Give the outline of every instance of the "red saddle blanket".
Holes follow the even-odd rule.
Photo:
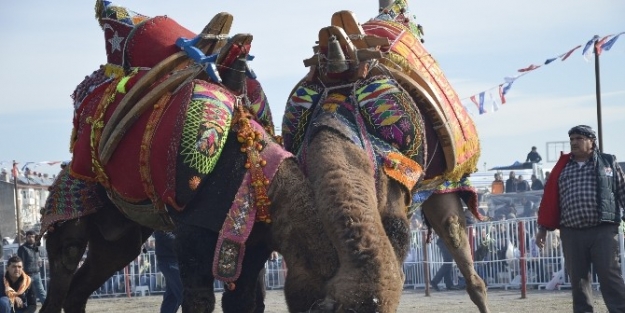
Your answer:
[[[120,90],[129,90],[146,71],[140,71],[123,83],[123,79],[113,80],[99,86],[83,100],[75,115],[74,124],[76,132],[73,144],[74,157],[71,163],[71,175],[91,181],[97,181],[110,188],[119,198],[130,203],[154,202],[157,198],[174,208],[182,208],[193,196],[200,182],[213,168],[219,156],[229,129],[236,98],[222,86],[199,80],[194,80],[183,85],[168,99],[163,98],[155,105],[139,116],[135,122],[124,135],[108,163],[102,167],[99,161],[97,149],[101,130],[124,95]]]

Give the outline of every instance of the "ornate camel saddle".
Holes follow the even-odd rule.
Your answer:
[[[197,36],[166,16],[150,18],[106,1],[98,0],[96,6],[96,16],[105,35],[108,62],[78,85],[72,96],[75,108],[74,125],[71,141],[72,161],[51,187],[51,194],[42,213],[42,231],[52,230],[54,223],[89,215],[105,206],[107,197],[131,220],[153,229],[170,229],[174,226],[168,211],[181,212],[200,190],[207,196],[229,194],[232,198],[213,201],[183,218],[204,217],[192,222],[219,233],[213,268],[215,278],[232,283],[239,277],[247,239],[255,222],[271,222],[268,208],[270,204],[266,190],[282,161],[292,156],[275,141],[272,118],[265,94],[248,64],[252,38],[249,34],[228,35],[233,17],[227,13],[218,13]],[[224,169],[211,177],[213,181],[226,172],[230,190],[202,186],[215,168],[227,142],[229,157],[244,160],[245,164]],[[107,196],[103,195],[100,186],[105,186]]]
[[[108,63],[88,77],[79,85],[73,95],[75,107],[74,128],[71,145],[74,156],[70,166],[70,176],[89,182],[96,182],[106,186],[110,198],[128,217],[147,226],[158,229],[167,229],[174,226],[165,208],[173,208],[180,211],[195,195],[201,183],[214,169],[238,110],[243,108],[262,124],[264,130],[273,135],[272,118],[264,92],[247,64],[252,38],[250,34],[239,34],[229,38],[228,34],[233,18],[229,13],[218,13],[198,36],[166,16],[150,18],[104,1],[98,1],[96,7],[97,18],[105,34]],[[236,77],[232,72],[248,74],[246,78]],[[229,205],[221,209],[227,212]]]
[[[415,193],[417,206],[432,193],[460,192],[465,194],[470,207],[477,212],[476,194],[466,177],[475,171],[480,152],[479,142],[475,125],[461,104],[457,95],[432,57],[424,48],[420,39],[423,31],[408,15],[406,1],[398,0],[376,17],[361,25],[350,10],[337,12],[331,18],[331,25],[320,30],[314,56],[304,61],[304,65],[310,68],[309,74],[296,86],[287,102],[282,130],[285,148],[297,153],[301,161],[305,162],[306,154],[304,142],[323,126],[342,134],[367,151],[375,167],[382,167],[387,174]],[[442,151],[444,162],[430,162]]]
[[[368,122],[380,130],[387,128],[386,133],[378,133],[381,138],[387,137],[390,128],[406,129],[402,115],[411,119],[416,114],[422,114],[430,120],[443,149],[446,162],[446,168],[441,176],[420,183],[421,187],[434,187],[445,181],[459,181],[462,177],[475,171],[480,151],[476,128],[472,120],[462,106],[457,95],[445,77],[439,66],[423,46],[419,38],[423,29],[407,17],[405,1],[396,1],[390,9],[363,24],[358,23],[353,13],[349,11],[336,12],[332,17],[331,26],[320,29],[318,45],[315,49],[315,55],[303,63],[310,68],[310,72],[302,84],[295,89],[288,102],[283,124],[283,134],[285,145],[291,152],[290,146],[296,146],[300,143],[314,103],[318,98],[306,93],[312,92],[322,96],[332,91],[323,91],[327,85],[333,88],[346,82],[358,82],[376,75],[388,76],[394,85],[406,91],[412,97],[412,101],[405,101],[392,113],[385,111],[384,101],[379,102],[378,112],[398,116],[394,119],[372,119]],[[401,148],[402,143],[391,139],[393,146],[398,147],[410,158],[421,164],[420,160]],[[322,86],[320,90],[312,85]],[[414,140],[422,139],[418,135]],[[411,135],[410,130],[404,135]]]

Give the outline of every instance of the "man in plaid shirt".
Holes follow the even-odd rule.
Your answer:
[[[562,156],[551,173],[552,177],[547,183],[538,213],[539,230],[536,236],[536,244],[541,248],[545,246],[546,231],[559,228],[565,261],[565,265],[572,286],[573,312],[593,312],[591,282],[591,264],[598,277],[604,301],[610,313],[625,313],[625,284],[620,270],[618,236],[620,222],[623,217],[622,209],[625,205],[625,174],[616,161],[616,157],[599,151],[596,144],[596,135],[590,126],[580,125],[569,129],[571,153]]]

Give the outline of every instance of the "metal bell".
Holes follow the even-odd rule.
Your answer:
[[[237,93],[241,93],[246,82],[246,78],[247,62],[245,57],[239,57],[228,67],[223,69],[222,73],[221,73],[223,84],[231,90]]]
[[[337,36],[331,35],[328,40],[327,65],[327,73],[341,73],[349,69],[349,66],[341,47],[339,42],[336,37]]]

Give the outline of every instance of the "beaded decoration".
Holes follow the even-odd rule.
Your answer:
[[[256,220],[267,223],[271,223],[271,219],[269,211],[269,207],[271,203],[267,194],[267,186],[271,183],[261,169],[266,166],[267,161],[262,158],[260,154],[264,147],[263,138],[262,134],[251,126],[250,121],[252,115],[241,105],[237,106],[233,124],[237,125],[237,139],[241,145],[241,152],[247,153],[247,161],[244,166],[251,174],[251,185],[253,189],[254,200],[257,210]]]

